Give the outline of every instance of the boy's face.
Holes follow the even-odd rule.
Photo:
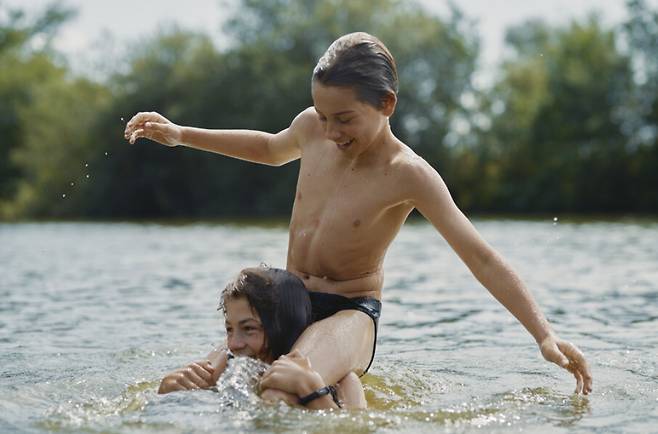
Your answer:
[[[312,88],[312,95],[315,109],[324,128],[326,138],[336,143],[339,150],[347,153],[352,156],[357,156],[369,148],[371,144],[381,138],[383,132],[387,124],[389,114],[357,99],[355,91],[350,87],[329,86],[313,81]]]
[[[257,358],[264,361],[269,361],[269,356],[266,348],[265,335],[263,327],[257,312],[254,311],[248,301],[245,297],[227,299],[225,303],[225,324],[227,335],[227,345],[231,352],[238,356],[244,356]]]

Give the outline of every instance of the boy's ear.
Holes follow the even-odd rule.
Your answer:
[[[383,100],[382,102],[382,106],[381,110],[384,115],[388,117],[392,116],[395,110],[397,102],[397,97],[395,93],[389,92]]]

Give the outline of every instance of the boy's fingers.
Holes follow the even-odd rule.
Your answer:
[[[583,394],[587,394],[591,393],[592,389],[592,384],[593,380],[590,372],[588,367],[586,365],[582,372],[581,372],[583,379],[584,383],[583,388]]]
[[[145,130],[143,129],[139,129],[135,131],[134,131],[131,136],[130,139],[130,143],[133,144],[134,144],[137,139],[141,137],[145,137]]]
[[[133,116],[127,124],[127,127],[132,127],[138,124],[142,123],[151,118],[155,114],[157,113],[154,112],[139,112]]]
[[[168,125],[166,124],[154,122],[146,122],[144,126],[144,128],[150,132],[159,132],[167,134],[170,130]]]
[[[580,394],[583,390],[583,380],[582,376],[579,371],[575,370],[574,373],[575,379],[576,377],[577,383],[575,393]]]
[[[140,112],[136,114],[128,121],[127,125],[126,123],[126,128],[133,128],[134,125],[138,123],[138,120],[142,117],[142,113]]]

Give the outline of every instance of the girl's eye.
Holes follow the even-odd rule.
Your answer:
[[[338,122],[341,124],[347,124],[352,120],[350,119],[338,119]]]

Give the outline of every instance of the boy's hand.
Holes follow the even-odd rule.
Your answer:
[[[215,369],[209,360],[193,363],[185,367],[171,373],[164,377],[160,385],[158,392],[160,394],[165,394],[174,391],[182,390],[205,389],[212,387],[216,384],[214,377]]]
[[[540,344],[540,349],[543,356],[546,360],[555,363],[573,374],[577,383],[575,393],[582,393],[586,395],[592,391],[592,377],[590,369],[586,360],[582,352],[572,343],[564,341],[553,335],[551,335],[543,340]]]
[[[139,137],[144,137],[164,145],[172,147],[181,144],[182,140],[182,128],[168,120],[163,116],[155,112],[140,112],[134,116],[126,125],[124,136],[132,145]]]

